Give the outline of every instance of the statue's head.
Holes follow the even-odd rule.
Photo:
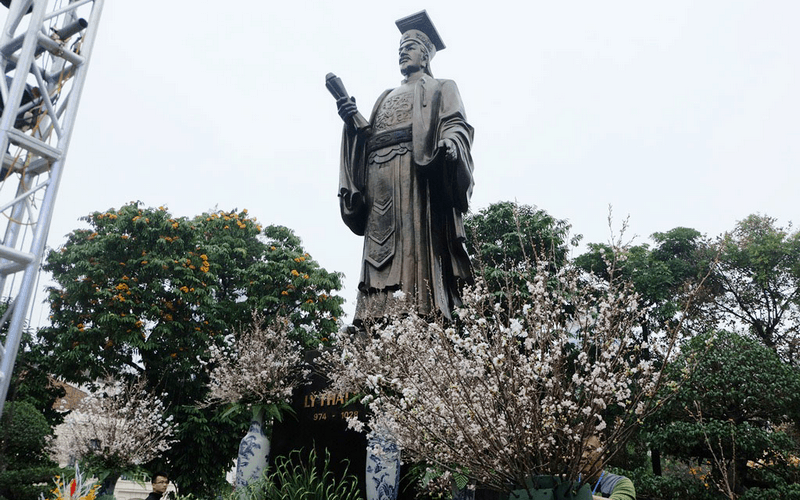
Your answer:
[[[399,48],[401,74],[407,75],[420,70],[432,77],[430,62],[438,50],[444,49],[445,47],[426,11],[419,12],[396,21],[398,28],[402,34]]]
[[[401,39],[399,50],[399,60],[400,70],[403,75],[407,76],[417,71],[422,71],[431,76],[430,61],[435,53],[435,48],[419,40],[417,37],[425,37],[424,34],[415,30],[411,30],[405,33]]]

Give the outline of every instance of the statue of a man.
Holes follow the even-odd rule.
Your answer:
[[[460,304],[459,289],[463,283],[472,281],[472,272],[465,246],[463,215],[467,211],[473,185],[471,149],[473,130],[468,123],[456,84],[452,81],[433,78],[430,63],[436,52],[445,47],[425,12],[396,21],[402,34],[399,51],[399,66],[404,79],[399,87],[385,91],[378,99],[368,122],[359,115],[354,99],[343,97],[337,100],[338,111],[345,123],[342,146],[339,196],[342,219],[353,232],[364,237],[363,258],[354,324],[381,315],[399,295],[423,316],[440,314],[449,319],[454,308]]]

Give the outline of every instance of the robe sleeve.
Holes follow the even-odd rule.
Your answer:
[[[471,153],[471,148],[474,130],[467,122],[463,104],[456,83],[447,79],[442,84],[439,117],[439,129],[437,135],[437,143],[442,140],[449,139],[456,145],[457,153],[457,159],[451,162],[444,159],[444,151],[438,151],[436,155],[444,164],[445,185],[449,187],[448,191],[454,208],[462,213],[467,213],[473,187],[473,163]]]
[[[466,114],[456,84],[451,80],[436,80],[423,78],[418,84],[416,89],[413,128],[414,154],[415,164],[431,178],[438,177],[444,189],[443,194],[452,208],[462,213],[467,213],[473,185],[471,148],[473,130],[466,120]],[[455,161],[446,161],[444,148],[439,148],[439,142],[447,138],[455,144],[458,156]]]
[[[357,131],[352,125],[346,123],[343,130],[340,160],[340,178],[338,195],[340,202],[341,217],[347,226],[357,235],[363,236],[365,231],[367,215],[367,210],[365,197],[366,181],[366,143],[371,132],[371,126],[364,130]],[[392,89],[388,89],[383,92],[374,105],[370,118],[370,124],[374,122],[380,104]]]
[[[360,236],[364,235],[366,220],[366,207],[364,197],[364,171],[363,158],[364,141],[351,125],[345,124],[342,136],[339,190],[338,194],[341,214],[342,219],[352,232]]]
[[[469,258],[465,248],[466,234],[462,215],[467,212],[473,187],[473,163],[471,153],[473,134],[473,128],[467,123],[465,110],[456,84],[450,80],[439,80],[437,91],[426,93],[431,97],[429,102],[422,96],[421,101],[431,107],[431,127],[420,142],[426,146],[417,162],[423,162],[424,169],[431,180],[432,192],[438,194],[436,199],[431,201],[444,215],[443,226],[451,274],[461,282],[472,283],[473,275]],[[455,145],[458,156],[452,162],[445,157],[446,149],[438,147],[439,142],[449,138]],[[453,298],[458,296],[458,291],[452,291]]]

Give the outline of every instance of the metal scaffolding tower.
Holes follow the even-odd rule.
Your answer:
[[[32,301],[72,130],[104,0],[0,0],[9,9],[0,40],[0,63],[5,77],[0,77],[1,115],[0,122],[0,232],[0,297],[9,302],[0,322],[0,364],[0,415],[5,402],[27,314]]]

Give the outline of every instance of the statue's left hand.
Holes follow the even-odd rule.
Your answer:
[[[451,161],[455,161],[458,155],[456,146],[453,140],[447,138],[439,141],[438,146],[441,149],[445,149],[445,156],[446,160]]]

